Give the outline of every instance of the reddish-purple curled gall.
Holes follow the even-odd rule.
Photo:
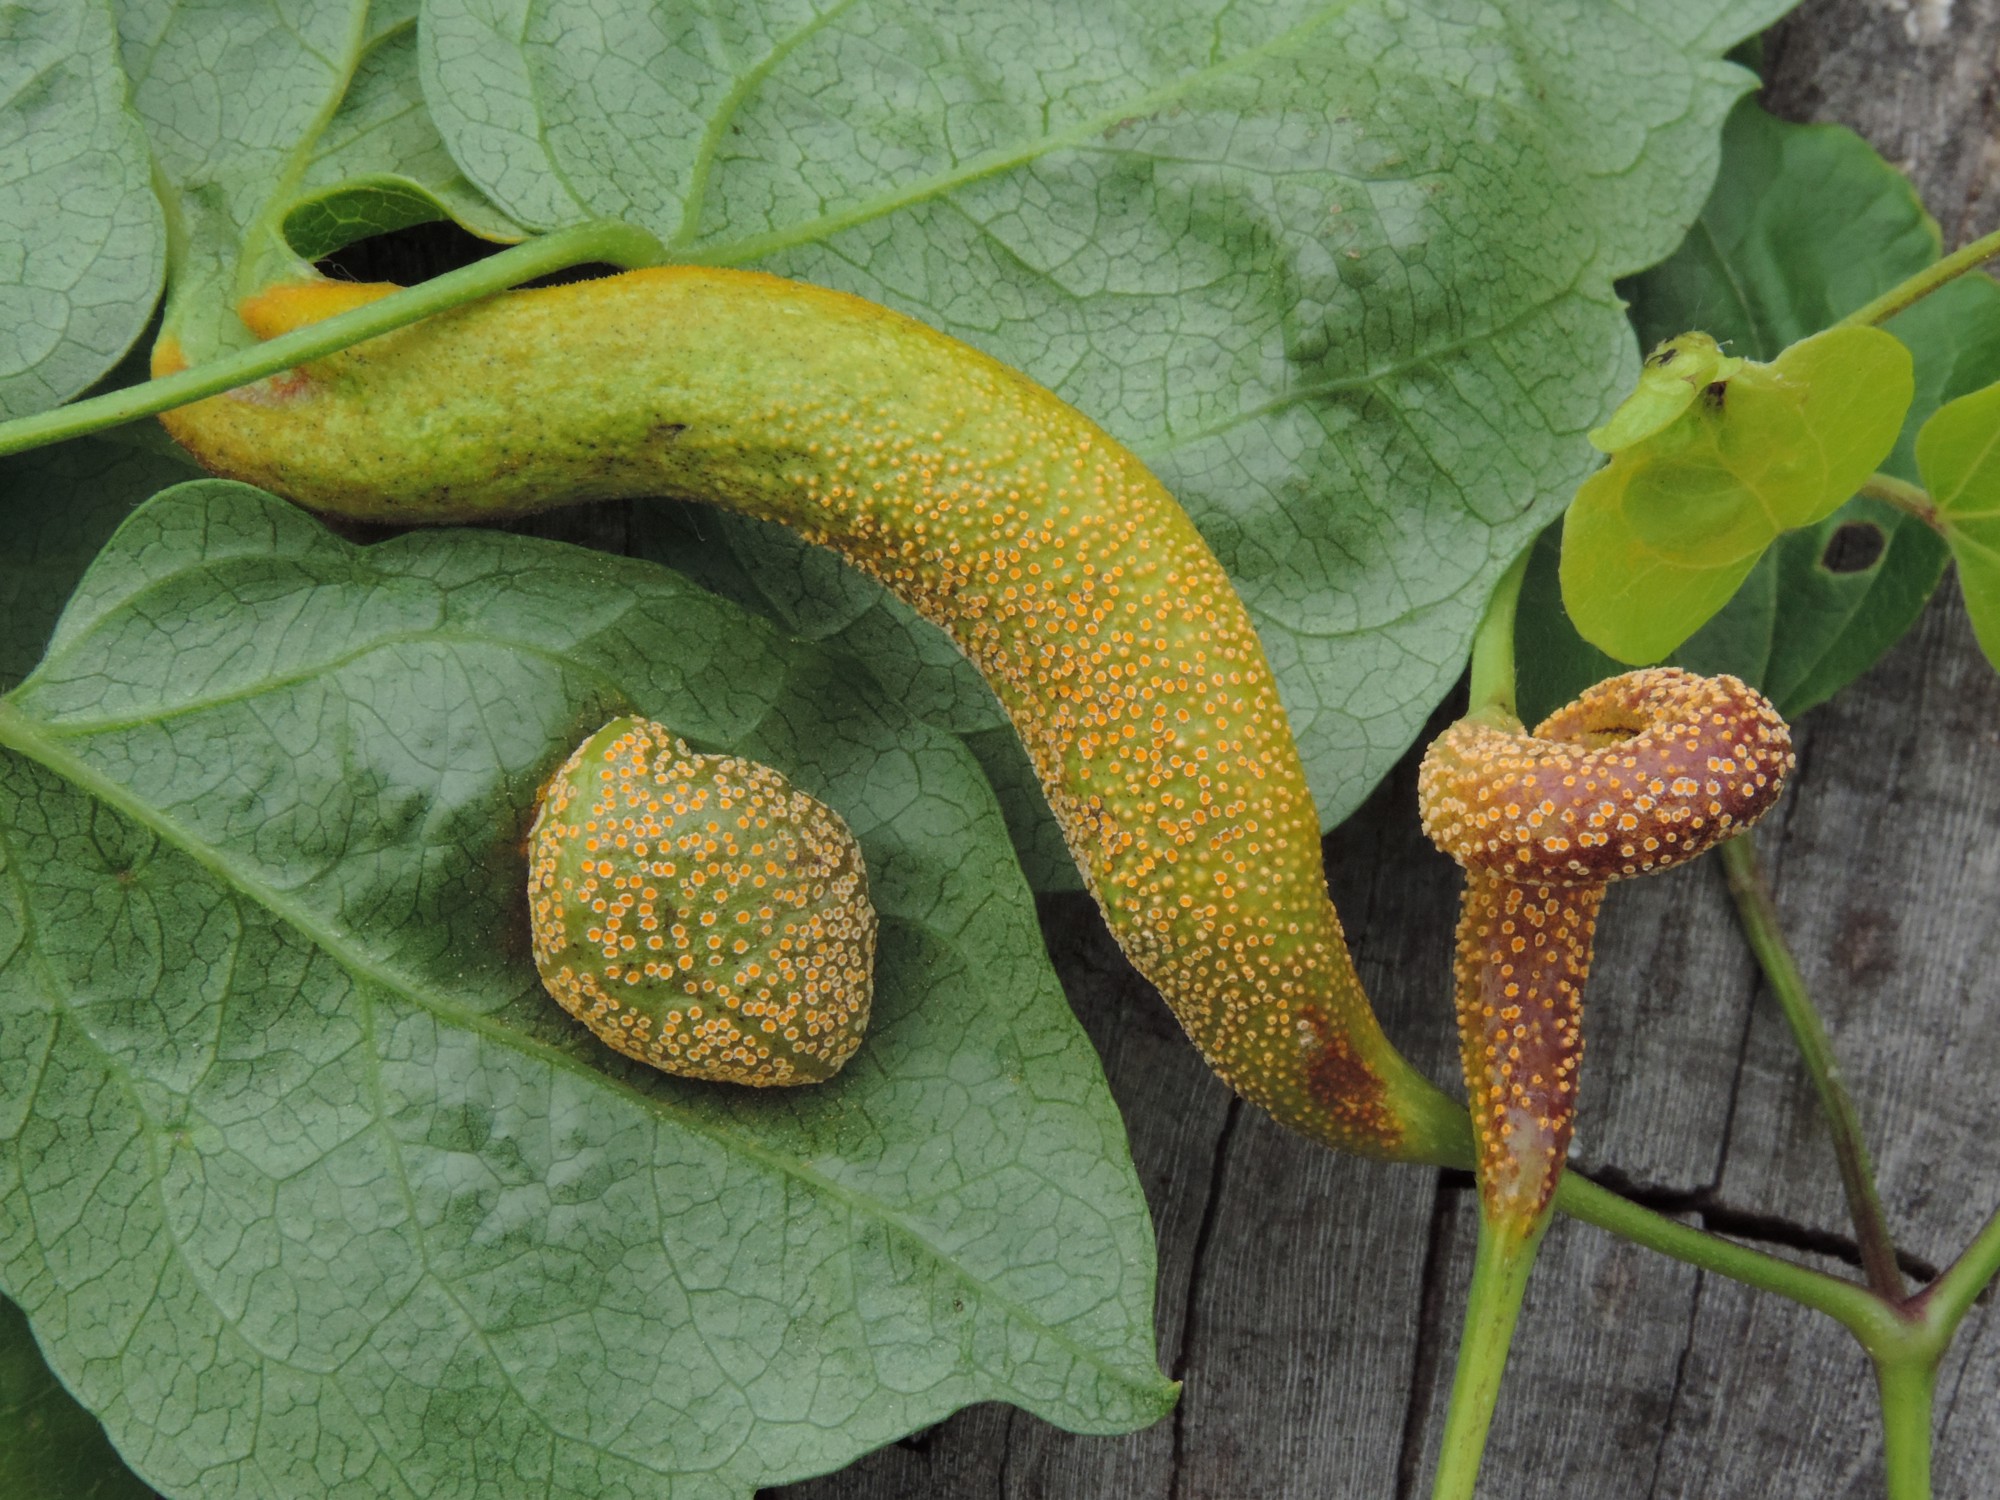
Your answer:
[[[1581,1000],[1605,883],[1682,864],[1754,822],[1775,802],[1794,760],[1788,728],[1766,699],[1732,676],[1708,678],[1664,666],[1631,673],[1598,684],[1530,732],[1475,718],[1460,721],[1431,745],[1419,775],[1420,805],[1425,833],[1468,872],[1456,947],[1456,999],[1464,1071],[1473,1111],[1481,1189],[1490,1212],[1519,1223],[1533,1222],[1555,1189],[1572,1133],[1581,1053]]]

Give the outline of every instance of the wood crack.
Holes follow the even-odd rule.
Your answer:
[[[1186,1425],[1189,1406],[1184,1385],[1192,1350],[1198,1345],[1199,1296],[1205,1287],[1205,1264],[1219,1214],[1230,1150],[1244,1108],[1241,1098],[1232,1094],[1214,1147],[1202,1215],[1193,1245],[1179,1337],[1170,1374],[1175,1381],[1183,1383],[1182,1399],[1175,1405],[1172,1423],[1172,1500],[1180,1500],[1186,1468]]]
[[[1413,1500],[1418,1495],[1427,1443],[1430,1411],[1443,1363],[1446,1309],[1449,1286],[1450,1238],[1455,1205],[1472,1183],[1470,1173],[1440,1171],[1436,1182],[1424,1264],[1421,1274],[1416,1346],[1413,1359],[1396,1472],[1395,1500]],[[1463,1183],[1447,1180],[1462,1177]]]

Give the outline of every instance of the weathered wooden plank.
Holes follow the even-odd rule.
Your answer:
[[[1668,874],[1614,887],[1607,895],[1586,1006],[1586,1054],[1573,1159],[1585,1170],[1607,1175],[1622,1188],[1686,1195],[1706,1194],[1718,1183],[1733,1104],[1734,1081],[1754,993],[1755,961],[1738,934],[1725,888],[1706,861]]]
[[[1703,1276],[1653,1495],[1663,1500],[1702,1500],[1714,1496],[1876,1497],[1882,1490],[1878,1421],[1869,1366],[1849,1334],[1824,1318],[1780,1299],[1754,1293],[1722,1278]]]
[[[1243,1108],[1225,1149],[1218,1197],[1197,1270],[1187,1332],[1176,1495],[1312,1500],[1331,1494],[1388,1495],[1396,1483],[1400,1433],[1417,1356],[1416,1338],[1433,1204],[1429,1174],[1342,1158],[1279,1130],[1262,1116]]]

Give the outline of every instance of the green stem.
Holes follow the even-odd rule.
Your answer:
[[[1544,1213],[1528,1226],[1494,1220],[1482,1204],[1473,1273],[1433,1491],[1433,1500],[1471,1500],[1526,1285],[1551,1214]]]
[[[1906,1294],[1857,1111],[1841,1079],[1827,1033],[1780,931],[1777,915],[1750,838],[1739,836],[1723,843],[1718,850],[1738,917],[1794,1038],[1833,1138],[1833,1145],[1868,1284],[1878,1294],[1891,1302],[1900,1302]]]
[[[2000,1274],[2000,1212],[1996,1213],[1961,1255],[1942,1274],[1913,1300],[1912,1306],[1921,1313],[1925,1326],[1933,1331],[1943,1349],[1978,1297]]]
[[[1769,1255],[1651,1211],[1571,1171],[1564,1174],[1556,1194],[1556,1206],[1573,1217],[1702,1270],[1725,1276],[1759,1290],[1771,1292],[1827,1315],[1848,1328],[1871,1354],[1902,1352],[1910,1343],[1912,1325],[1882,1298],[1857,1283]]]
[[[633,226],[609,221],[583,225],[529,241],[380,300],[191,369],[0,425],[0,457],[169,410],[246,384],[546,274],[584,263],[600,261],[628,267],[658,264],[665,254],[655,237]]]
[[[1935,504],[1921,487],[1887,474],[1877,472],[1861,485],[1860,494],[1900,509],[1942,535],[1945,529]]]
[[[1956,278],[2000,255],[2000,230],[1974,241],[1909,278],[1842,319],[1837,326],[1860,325],[1879,325]]]
[[[1515,654],[1515,627],[1518,602],[1532,546],[1532,541],[1503,575],[1496,586],[1474,638],[1471,655],[1468,718],[1488,709],[1498,711],[1511,721],[1516,718]]]
[[[1876,1361],[1877,1378],[1884,1426],[1884,1457],[1887,1500],[1929,1500],[1932,1435],[1932,1408],[1936,1368],[1934,1357],[1917,1356]]]

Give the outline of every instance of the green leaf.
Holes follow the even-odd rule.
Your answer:
[[[1772,541],[1785,531],[1819,522],[1855,492],[1893,448],[1913,393],[1909,351],[1894,336],[1872,327],[1835,327],[1790,345],[1770,364],[1747,363],[1653,435],[1624,447],[1580,488],[1565,519],[1561,579],[1565,606],[1582,635],[1614,658],[1633,663],[1660,661],[1727,604]]]
[[[1938,259],[1940,237],[1909,184],[1854,133],[1838,126],[1785,124],[1746,100],[1725,130],[1723,171],[1700,219],[1674,257],[1627,285],[1634,323],[1649,347],[1690,328],[1705,329],[1734,354],[1765,361]],[[1901,510],[1856,497],[1819,524],[1781,537],[1738,594],[1674,661],[1723,660],[1793,716],[1824,700],[1872,665],[1913,623],[1940,576],[1948,551],[1934,532]],[[1923,421],[1944,401],[2000,378],[2000,287],[1983,274],[1960,278],[1887,325],[1912,350],[1915,398],[1885,472],[1916,482],[1912,442]],[[1577,637],[1546,574],[1536,568],[1523,589],[1518,643],[1523,713],[1545,714],[1600,677],[1622,669]],[[1883,546],[1873,565],[1837,573],[1823,565],[1831,542],[1845,527],[1879,531]],[[1726,658],[1696,649],[1711,630],[1734,635],[1743,650]]]
[[[830,1468],[972,1400],[1006,1399],[1079,1431],[1121,1431],[1155,1420],[1174,1395],[1154,1366],[1151,1226],[1098,1064],[1043,956],[1033,909],[984,778],[957,740],[846,684],[827,656],[654,566],[491,532],[424,533],[356,549],[270,496],[218,480],[170,489],[127,521],[80,586],[38,670],[0,706],[0,1283],[30,1313],[56,1371],[96,1411],[137,1470],[164,1489],[288,1496],[412,1494],[733,1496]],[[840,1078],[821,1088],[757,1092],[671,1080],[609,1053],[542,995],[527,955],[522,843],[538,785],[584,732],[631,708],[775,767],[843,813],[864,846],[882,926],[874,1032]]]
[[[1915,616],[1936,585],[1945,551],[1936,534],[1899,509],[1859,496],[1816,525],[1787,533],[1770,546],[1726,606],[1668,657],[1672,663],[1703,674],[1730,673],[1765,692],[1784,715],[1795,718],[1859,676],[1895,638],[1881,639],[1886,630]],[[1524,720],[1536,723],[1595,683],[1629,668],[1582,639],[1563,608],[1558,578],[1559,524],[1538,538],[1517,614],[1518,699]],[[1837,570],[1828,563],[1842,561],[1837,536],[1859,532],[1863,541],[1878,539],[1882,550],[1871,564],[1858,570]]]
[[[317,260],[363,237],[448,217],[483,238],[499,242],[517,242],[525,233],[458,172],[425,108],[417,73],[415,8],[380,4],[369,7],[371,34],[334,116],[316,143],[298,194],[285,211],[283,236],[300,256]]]
[[[1611,281],[1665,255],[1708,191],[1722,116],[1749,79],[1717,54],[1782,11],[1782,3],[1560,7],[1518,0],[1434,16],[1383,3],[1126,3],[1032,11],[999,5],[941,12],[908,2],[732,5],[726,17],[688,6],[427,0],[420,39],[427,99],[465,173],[524,225],[547,228],[605,214],[637,219],[692,261],[755,265],[870,296],[948,330],[1052,386],[1146,458],[1192,513],[1246,597],[1278,674],[1324,820],[1339,821],[1398,758],[1458,676],[1491,584],[1587,472],[1584,438],[1637,369]],[[821,585],[730,522],[708,534],[792,618]],[[883,630],[877,642],[843,641],[899,680],[913,654],[947,675],[962,669]],[[947,683],[936,702],[976,701]]]
[[[357,236],[449,216],[474,232],[498,239],[520,238],[520,230],[459,176],[422,106],[415,75],[414,6],[339,0],[283,11],[259,0],[191,0],[177,5],[125,5],[118,11],[124,58],[177,229],[164,328],[192,364],[251,339],[232,314],[237,300],[274,280],[308,274],[306,258],[327,254]]]
[[[160,489],[198,473],[190,461],[128,446],[102,436],[0,459],[0,614],[0,692],[14,687],[41,658],[51,631],[70,593],[99,549],[134,508]]]
[[[110,1445],[99,1422],[70,1396],[43,1360],[24,1316],[12,1303],[0,1297],[0,1492],[10,1500],[150,1500],[154,1493],[127,1468]]]
[[[0,242],[0,419],[23,416],[58,405],[78,393],[110,368],[144,328],[161,287],[166,251],[165,223],[151,188],[145,138],[129,108],[109,12],[94,0],[42,0],[34,5],[9,5],[0,16],[0,222],[7,230]]]
[[[1917,435],[1915,449],[1918,466],[1945,528],[1975,632],[1990,661],[2000,668],[2000,383],[1959,398],[1940,408]]]
[[[1620,405],[1606,424],[1588,434],[1592,446],[1607,454],[1616,453],[1662,431],[1684,415],[1709,386],[1729,379],[1745,366],[1745,359],[1723,355],[1715,340],[1702,332],[1686,333],[1664,341],[1647,356],[1636,390]]]

